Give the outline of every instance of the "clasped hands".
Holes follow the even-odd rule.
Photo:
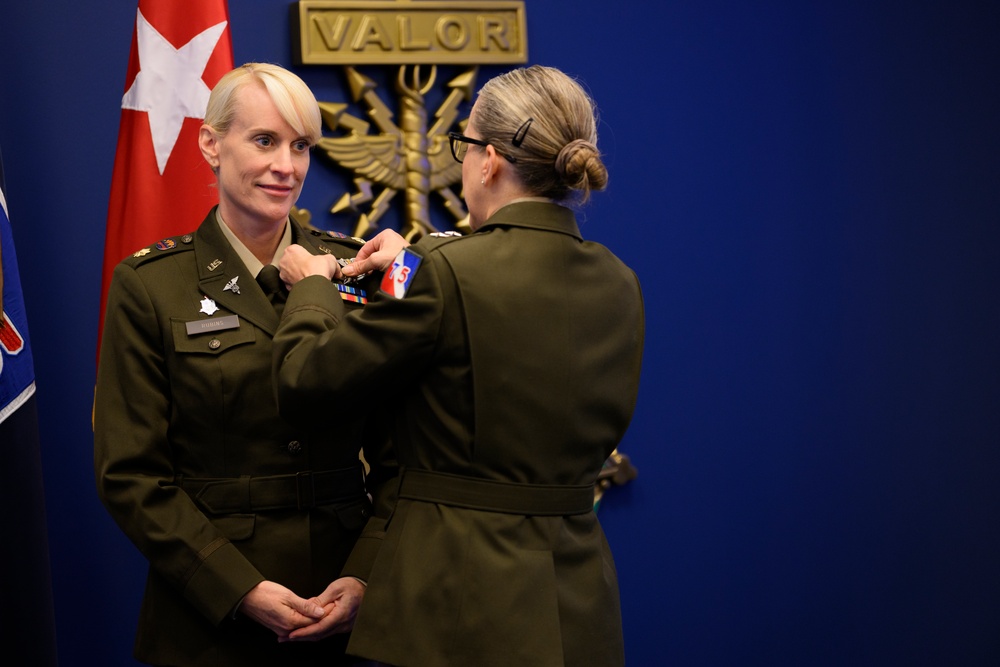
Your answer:
[[[270,581],[263,581],[252,589],[244,598],[239,608],[240,612],[276,633],[279,642],[298,641],[316,641],[332,635],[351,631],[365,591],[365,585],[353,577],[343,577],[334,581],[318,596],[307,600],[298,596],[284,586]],[[300,245],[291,245],[284,252],[279,262],[280,276],[289,289],[300,280],[311,275],[322,275],[329,279],[360,276],[373,271],[386,269],[402,249],[410,244],[394,230],[385,230],[366,242],[352,262],[343,268],[332,255],[313,255]]]
[[[300,641],[316,641],[332,635],[351,631],[365,591],[365,585],[353,577],[343,577],[334,581],[318,596],[308,599],[303,599],[284,586],[270,581],[261,582],[247,593],[239,608],[239,612],[275,632],[279,642]]]
[[[330,280],[361,276],[372,271],[382,271],[389,267],[400,251],[409,245],[408,241],[393,230],[384,230],[363,245],[352,262],[342,268],[333,255],[314,255],[299,245],[291,245],[284,252],[279,262],[280,276],[289,289],[300,280],[311,275],[321,275]]]

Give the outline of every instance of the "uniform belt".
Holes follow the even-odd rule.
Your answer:
[[[360,464],[354,467],[325,471],[306,471],[290,474],[267,476],[243,476],[236,478],[200,478],[178,477],[177,483],[186,492],[207,512],[219,514],[287,509],[306,509],[331,504],[351,502],[366,498],[363,469]]]
[[[556,516],[582,514],[592,511],[594,503],[594,489],[592,485],[544,485],[501,482],[445,473],[410,469],[403,471],[398,497],[484,511],[523,515]]]

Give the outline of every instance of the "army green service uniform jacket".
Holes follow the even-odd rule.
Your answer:
[[[388,522],[373,519],[359,545],[382,538],[348,652],[402,667],[617,666],[624,662],[618,583],[612,555],[593,509],[593,485],[602,465],[627,430],[636,400],[644,336],[644,311],[639,283],[634,273],[603,246],[583,240],[571,210],[534,199],[505,205],[476,232],[464,237],[425,238],[402,252],[383,281],[381,293],[360,313],[347,313],[326,280],[308,277],[293,288],[274,343],[279,407],[329,404],[354,396],[374,397],[395,424],[393,438],[402,472],[394,490],[399,496]]]
[[[100,497],[117,523],[148,560],[150,567],[137,630],[135,656],[142,661],[162,665],[337,665],[347,637],[313,644],[278,644],[273,632],[233,611],[247,591],[267,578],[307,598],[319,594],[339,574],[370,512],[358,456],[365,411],[353,400],[327,405],[295,429],[278,416],[271,377],[272,337],[279,323],[276,311],[219,228],[214,209],[194,234],[167,239],[122,261],[115,269],[109,293],[95,398],[95,473]],[[305,230],[293,221],[293,241],[314,252],[354,257],[361,242]],[[345,300],[346,311],[363,307]]]

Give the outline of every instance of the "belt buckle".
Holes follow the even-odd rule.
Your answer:
[[[298,510],[309,509],[315,507],[316,496],[315,487],[315,477],[311,471],[304,471],[295,473],[296,489],[296,505]],[[307,495],[307,500],[302,499]]]

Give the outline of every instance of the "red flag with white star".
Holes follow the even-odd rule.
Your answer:
[[[214,177],[196,144],[211,88],[234,66],[227,0],[201,0],[195,3],[183,3],[172,0],[139,0],[123,97],[119,134],[110,195],[105,243],[98,350],[113,267],[126,256],[165,237],[183,234],[194,230],[218,199]]]

